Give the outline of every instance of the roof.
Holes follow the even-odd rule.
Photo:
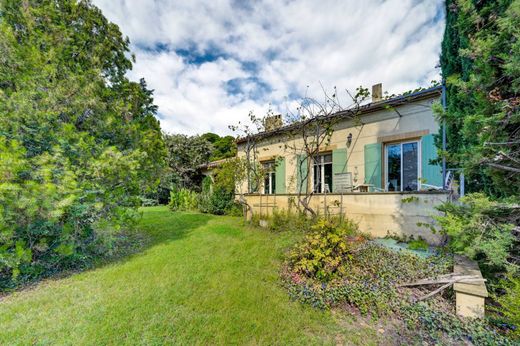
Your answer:
[[[197,167],[200,169],[210,169],[215,168],[221,165],[230,159],[228,158],[224,158],[226,159],[215,160],[217,161],[212,161],[201,165]]]
[[[360,116],[380,110],[386,109],[388,107],[397,106],[441,95],[442,90],[442,86],[436,86],[430,88],[404,95],[401,95],[385,100],[369,103],[360,107],[359,112]],[[254,138],[267,138],[277,134],[283,133],[292,129],[296,129],[303,124],[299,122],[283,126],[277,129],[269,131],[261,132],[252,136]],[[331,118],[352,118],[352,110],[343,110],[327,116]],[[247,141],[247,137],[242,137],[237,140],[237,144],[243,143]]]

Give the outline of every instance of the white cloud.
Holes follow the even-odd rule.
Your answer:
[[[209,131],[229,133],[227,126],[246,119],[250,109],[260,116],[271,106],[276,110],[284,113],[287,99],[305,93],[309,84],[309,93],[319,95],[319,82],[329,89],[335,86],[351,90],[360,85],[367,86],[382,81],[386,91],[397,93],[428,84],[431,79],[438,79],[437,63],[444,24],[443,13],[443,1],[375,0],[356,1],[352,0],[290,1],[270,0],[246,2],[238,0],[188,1],[146,0],[93,0],[108,18],[120,26],[122,32],[130,38],[137,60],[133,70],[129,75],[132,79],[145,78],[155,94],[163,129],[170,132],[195,134]],[[155,49],[159,43],[163,49]]]

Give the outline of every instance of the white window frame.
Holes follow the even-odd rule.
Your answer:
[[[273,161],[262,162],[264,169],[267,169],[264,175],[263,184],[263,189],[261,190],[263,194],[274,194],[276,193],[275,188],[273,190],[273,179],[276,183],[276,173],[275,162]],[[269,182],[267,192],[266,191],[265,181],[266,179],[265,175],[268,175],[268,180]]]
[[[325,193],[324,189],[326,185],[325,182],[325,164],[328,164],[333,165],[333,162],[332,153],[319,153],[318,156],[319,162],[316,164],[314,160],[313,161],[312,167],[311,184],[312,189],[314,193]],[[315,186],[314,177],[315,169],[316,165],[319,165],[321,170],[320,174],[320,178],[321,182],[320,183],[321,191],[314,191]],[[331,161],[329,162],[325,162],[325,158],[326,156],[330,156],[331,157]],[[332,193],[332,191],[328,191],[327,193]]]
[[[405,144],[413,143],[417,143],[417,149],[418,153],[417,158],[417,175],[418,173],[417,183],[418,191],[422,190],[421,189],[422,171],[422,167],[421,163],[422,161],[421,152],[422,154],[421,145],[421,139],[413,139],[415,140],[410,140],[399,142],[392,142],[384,143],[384,167],[385,171],[384,178],[384,190],[388,192],[388,172],[389,174],[388,165],[388,146],[399,144],[400,146],[401,159],[400,162],[400,176],[401,182],[400,191],[395,192],[403,192],[403,146]]]

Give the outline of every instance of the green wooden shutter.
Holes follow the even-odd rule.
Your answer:
[[[275,191],[276,194],[281,194],[286,193],[286,189],[285,158],[283,157],[278,159],[277,159],[276,163],[275,172],[275,178],[276,182]]]
[[[434,142],[434,138],[433,134],[428,134],[430,135],[423,136],[421,140],[421,156],[422,172],[421,177],[424,183],[430,185],[442,187],[442,170],[440,165],[435,165],[430,163],[431,160],[437,159],[437,149]]]
[[[299,192],[301,186],[301,193],[306,193],[307,191],[307,177],[308,179],[307,170],[307,158],[303,155],[297,155],[297,165],[296,169],[297,173],[297,180],[296,193],[300,193]],[[302,177],[305,177],[305,180],[302,187]]]
[[[365,175],[365,184],[371,184],[378,188],[381,188],[382,180],[382,167],[381,163],[382,159],[382,143],[375,143],[373,144],[368,144],[364,146]]]
[[[348,149],[344,148],[342,149],[338,149],[334,150],[332,154],[333,166],[333,174],[344,173],[348,172],[347,171],[347,150]]]
[[[332,191],[337,193],[340,188],[340,178],[336,175],[348,172],[347,171],[347,149],[345,148],[333,150],[332,157],[333,166],[332,167],[333,172]]]

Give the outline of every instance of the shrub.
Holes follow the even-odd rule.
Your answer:
[[[212,208],[210,199],[211,197],[211,193],[212,181],[211,177],[207,176],[202,180],[201,187],[201,192],[198,196],[198,198],[197,205],[200,212],[205,213],[211,213]]]
[[[241,169],[240,166],[241,161],[237,159],[231,159],[215,170],[215,180],[213,183],[210,177],[204,178],[202,182],[202,191],[198,199],[198,207],[201,212],[214,214],[217,215],[242,215],[242,207],[235,202],[235,195],[234,191],[235,187],[235,182],[238,174],[237,170]]]
[[[310,218],[306,215],[302,213],[283,210],[274,210],[272,214],[268,219],[269,229],[276,232],[294,231],[303,232],[310,232],[315,221]]]
[[[317,307],[333,306],[346,303],[356,307],[363,313],[386,314],[392,311],[398,311],[402,300],[397,290],[397,284],[406,281],[439,275],[450,271],[452,266],[451,258],[438,256],[420,258],[410,253],[398,252],[366,240],[359,232],[356,224],[347,219],[343,222],[320,220],[311,227],[311,232],[304,237],[303,241],[288,252],[286,263],[282,275],[289,288],[292,296]]]
[[[213,192],[210,197],[209,201],[210,207],[210,213],[217,215],[225,215],[228,209],[232,207],[234,203],[234,192],[220,186],[215,186]]]
[[[198,197],[196,193],[187,189],[181,189],[176,191],[171,191],[170,196],[170,200],[168,206],[172,211],[182,211],[197,210],[197,201]]]
[[[454,252],[465,255],[477,261],[486,274],[506,269],[509,265],[508,258],[514,249],[513,225],[508,222],[509,212],[506,204],[491,200],[482,193],[474,193],[461,198],[461,204],[445,203],[437,208],[446,215],[434,217],[441,228],[440,232],[448,236],[450,249]]]
[[[515,277],[511,274],[507,279],[501,281],[501,288],[503,291],[501,295],[497,297],[498,307],[494,307],[494,310],[499,320],[506,323],[505,327],[513,332],[511,333],[518,339],[520,339],[520,277]],[[504,326],[502,322],[502,326]]]
[[[423,238],[419,236],[417,239],[410,239],[408,242],[408,248],[412,250],[419,250],[426,251],[429,249],[429,245]]]
[[[345,225],[321,220],[312,227],[312,231],[290,251],[282,271],[282,277],[291,297],[317,308],[343,307],[347,306],[356,308],[361,314],[369,314],[374,317],[392,316],[392,321],[404,343],[449,344],[509,345],[514,343],[485,321],[477,320],[464,320],[454,315],[452,307],[441,294],[420,303],[411,303],[410,298],[425,295],[422,287],[401,289],[398,284],[441,275],[452,272],[453,266],[452,256],[439,255],[422,258],[408,252],[395,251],[360,237],[354,224],[348,220]],[[512,320],[518,320],[518,293],[508,296],[508,300],[502,302],[509,307],[507,316]],[[510,286],[510,290],[518,290],[518,282]]]
[[[141,201],[141,206],[143,207],[154,206],[158,206],[159,204],[158,200],[157,199],[142,197],[140,197]]]
[[[348,262],[352,256],[352,252],[360,242],[362,238],[356,235],[358,230],[357,225],[350,220],[339,226],[333,222],[322,219],[311,227],[312,232],[306,236],[303,242],[295,247],[290,253],[288,261],[294,273],[300,274],[310,278],[315,278],[321,281],[329,281],[335,277],[343,275],[348,269]]]
[[[244,215],[244,213],[243,206],[239,203],[234,201],[232,205],[228,207],[225,213],[227,214],[225,215],[239,217]]]
[[[497,301],[489,306],[495,311],[494,317],[502,327],[506,329],[510,327],[517,328],[520,323],[520,300],[519,296],[520,282],[514,275],[518,275],[518,260],[520,251],[518,239],[515,239],[513,232],[514,224],[518,224],[518,205],[508,200],[496,201],[481,193],[472,193],[460,199],[461,204],[445,203],[437,208],[446,215],[435,217],[442,233],[447,235],[449,248],[453,251],[468,256],[478,262],[483,274],[488,280],[487,286]],[[509,279],[502,279],[505,273],[509,273]]]

